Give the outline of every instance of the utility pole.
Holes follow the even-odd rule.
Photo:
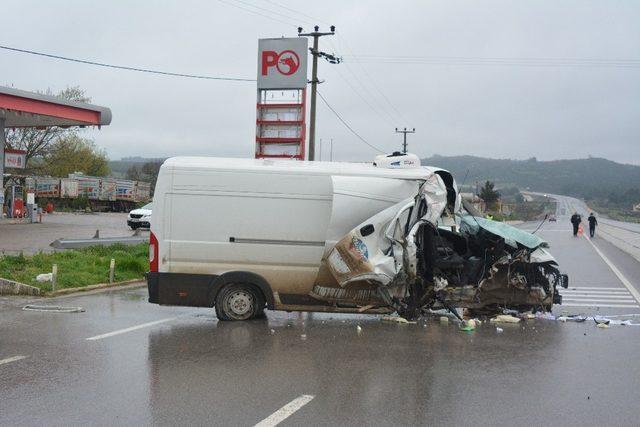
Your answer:
[[[330,62],[339,63],[339,61],[333,55],[329,55],[319,51],[318,46],[319,37],[335,34],[335,26],[330,26],[330,32],[319,32],[319,26],[316,25],[313,32],[307,33],[302,33],[303,29],[302,27],[298,27],[298,36],[313,37],[313,46],[310,50],[313,56],[312,65],[311,96],[310,118],[309,141],[309,155],[308,160],[312,161],[315,160],[315,138],[316,116],[316,101],[317,85],[319,82],[317,75],[318,64],[317,66],[318,57],[322,56]]]
[[[403,135],[404,140],[403,143],[403,153],[406,154],[407,152],[407,134],[411,133],[415,133],[415,128],[414,128],[411,130],[407,130],[406,126],[404,129],[405,130],[400,130],[397,128],[395,128],[395,132],[398,133],[402,133]]]
[[[333,138],[331,138],[330,141],[330,160],[332,163],[333,159]]]

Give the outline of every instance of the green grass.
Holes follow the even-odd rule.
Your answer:
[[[107,246],[96,246],[78,250],[68,250],[49,254],[41,253],[31,256],[5,256],[0,258],[0,277],[35,286],[45,291],[51,291],[51,282],[36,282],[37,274],[51,272],[53,263],[58,265],[58,271],[56,289],[79,287],[102,283],[109,283],[109,266],[111,258],[115,259],[115,274],[114,281],[121,281],[135,279],[142,279],[148,268],[148,244],[144,243],[133,246],[118,244]]]

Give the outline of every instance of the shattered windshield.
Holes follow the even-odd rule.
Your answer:
[[[528,248],[533,249],[540,247],[549,247],[548,243],[536,235],[530,233],[519,229],[504,223],[470,215],[460,215],[460,228],[461,232],[471,234],[477,234],[480,228],[485,230],[504,239],[506,244],[516,249],[519,244]]]

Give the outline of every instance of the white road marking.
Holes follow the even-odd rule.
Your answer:
[[[632,295],[625,289],[621,288],[620,290],[608,291],[595,291],[579,290],[575,290],[561,289],[560,292],[568,294],[579,294],[602,295]]]
[[[272,414],[268,417],[256,424],[255,427],[272,427],[277,425],[293,414],[304,406],[312,400],[316,396],[310,395],[302,395],[287,404]]]
[[[605,262],[622,283],[626,287],[636,300],[640,304],[640,294],[635,288],[629,281],[619,270],[593,243],[585,234],[584,237],[591,245],[596,252]]]
[[[15,356],[7,358],[0,360],[0,365],[6,364],[20,360],[27,358],[29,356],[17,355],[19,356]]]
[[[627,291],[627,289],[618,287],[579,287],[569,286],[569,288],[565,290],[568,290],[566,291],[581,290],[589,291],[592,290],[597,290],[618,291]]]
[[[563,298],[563,304],[566,300],[566,302],[588,302],[597,303],[601,302],[607,304],[605,303],[609,303],[628,304],[637,305],[636,300],[635,302],[632,298],[628,300],[603,299],[581,299],[567,298]]]
[[[640,306],[638,305],[634,305],[612,304],[600,304],[588,303],[590,304],[582,303],[565,303],[564,300],[561,306],[580,307],[587,307],[610,308],[640,308]]]
[[[123,329],[114,331],[107,333],[87,338],[85,340],[98,340],[118,335],[145,328],[159,324],[175,320],[178,317],[172,317],[142,324]]]

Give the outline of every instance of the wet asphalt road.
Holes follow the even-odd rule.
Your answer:
[[[267,320],[231,323],[217,321],[212,310],[148,305],[144,287],[50,300],[46,302],[86,308],[85,314],[63,314],[20,311],[26,299],[0,298],[0,362],[19,355],[27,358],[0,364],[0,425],[150,425],[254,425],[303,394],[315,397],[292,414],[281,425],[616,425],[638,425],[640,392],[640,326],[613,326],[607,329],[596,328],[593,322],[577,323],[534,319],[518,325],[501,325],[502,334],[492,324],[483,324],[473,333],[460,332],[454,323],[443,324],[431,319],[412,325],[383,323],[375,316],[268,312]],[[548,223],[538,232],[552,244],[551,251],[571,277],[571,288],[567,292],[577,305],[556,307],[555,314],[640,314],[639,308],[618,277],[585,238],[572,238],[567,218],[559,217],[557,223]],[[596,238],[593,242],[631,284],[640,284],[640,264],[613,246]],[[136,329],[127,330],[150,322],[160,322]],[[102,338],[103,333],[122,332]]]

